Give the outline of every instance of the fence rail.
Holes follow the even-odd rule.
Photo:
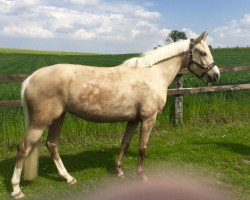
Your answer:
[[[209,92],[222,91],[232,91],[241,90],[250,89],[250,84],[235,84],[237,85],[232,85],[214,86],[204,87],[192,88],[188,88],[170,89],[168,91],[168,95],[177,95],[177,94],[181,95],[186,94],[203,93]]]
[[[25,80],[28,76],[29,75],[9,75],[3,76],[5,75],[1,76],[0,77],[0,83],[3,82],[10,82],[21,81]]]
[[[21,101],[19,100],[12,100],[10,101],[0,101],[0,108],[8,108],[21,107]]]
[[[242,84],[229,85],[215,86],[204,87],[190,88],[184,88],[183,83],[183,74],[188,73],[189,73],[188,70],[181,70],[175,79],[175,89],[168,89],[168,95],[174,95],[175,97],[174,101],[175,105],[174,104],[175,122],[177,124],[182,124],[183,122],[183,95],[186,94],[202,93],[220,91],[230,91],[243,90],[250,89],[250,83]],[[21,81],[25,80],[28,76],[29,75],[16,75],[12,76],[0,76],[0,83],[8,82]],[[231,72],[250,71],[250,66],[240,66],[238,67],[222,67],[220,68],[220,72]],[[6,108],[21,107],[21,103],[20,100],[12,100],[10,101],[0,101],[0,108]]]
[[[237,67],[222,67],[218,68],[220,69],[220,72],[235,72],[246,71],[250,71],[250,66],[239,66]],[[182,70],[178,73],[181,74],[189,73],[188,68],[187,70],[186,68]],[[0,80],[1,82],[1,78]]]

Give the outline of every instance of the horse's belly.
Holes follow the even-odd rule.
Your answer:
[[[79,117],[89,121],[98,122],[117,122],[130,121],[135,120],[138,116],[136,109],[126,108],[128,109],[110,108],[100,109],[94,108],[88,107],[90,108],[83,108],[73,109],[69,111],[71,113]]]

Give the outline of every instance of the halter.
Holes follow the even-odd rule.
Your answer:
[[[191,39],[190,41],[189,50],[189,55],[190,59],[188,65],[188,67],[189,71],[197,77],[201,79],[203,79],[203,78],[205,75],[206,74],[216,65],[215,62],[212,63],[207,66],[199,63],[193,60],[193,50],[195,45],[194,40],[195,39]],[[194,64],[196,65],[203,70],[204,70],[204,71],[201,76],[200,76],[193,71],[192,71],[190,66],[192,66],[190,65]]]

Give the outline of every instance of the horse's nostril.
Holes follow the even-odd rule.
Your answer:
[[[217,81],[218,81],[219,77],[219,74],[215,73],[217,74],[214,74],[214,80]]]

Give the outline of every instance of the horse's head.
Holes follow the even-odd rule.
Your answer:
[[[188,67],[189,71],[199,78],[208,83],[215,82],[219,80],[220,74],[219,70],[216,64],[214,63],[212,55],[208,46],[206,42],[205,41],[207,34],[206,32],[203,32],[198,38],[190,40],[189,52],[189,58]]]

